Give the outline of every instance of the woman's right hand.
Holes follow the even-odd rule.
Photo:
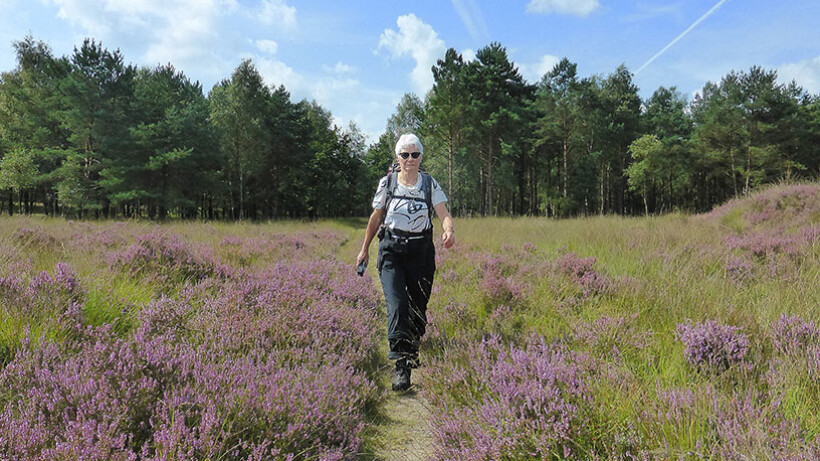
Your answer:
[[[364,260],[366,262],[369,261],[369,253],[367,249],[362,249],[358,255],[356,263],[356,266],[360,265]]]

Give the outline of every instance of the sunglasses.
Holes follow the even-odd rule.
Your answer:
[[[421,153],[417,151],[410,153],[406,152],[402,152],[397,155],[401,156],[403,159],[407,159],[411,155],[413,159],[417,159],[421,154]]]

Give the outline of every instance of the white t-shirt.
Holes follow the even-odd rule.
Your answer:
[[[422,185],[422,173],[419,173],[417,183],[412,186],[405,186],[398,181],[398,177],[393,178],[396,184],[395,191],[385,217],[385,226],[389,229],[417,233],[432,228],[432,224],[428,219],[428,213],[427,204],[424,200],[424,193]],[[372,203],[374,209],[384,209],[386,200],[387,176],[384,176],[380,181]],[[433,206],[448,200],[441,187],[431,176],[431,199]],[[421,200],[414,200],[399,198],[404,197],[415,197]]]

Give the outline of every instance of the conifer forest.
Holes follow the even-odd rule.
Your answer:
[[[418,132],[425,145],[424,165],[445,188],[452,211],[459,216],[537,216],[564,217],[603,214],[640,215],[673,211],[700,212],[769,183],[816,178],[820,172],[820,99],[792,82],[780,82],[775,71],[757,67],[732,71],[718,82],[707,82],[692,98],[673,87],[660,87],[644,100],[624,64],[607,75],[581,76],[569,57],[562,60],[538,82],[526,82],[500,42],[480,48],[471,62],[450,48],[432,69],[436,83],[427,95],[405,94],[378,139],[370,143],[356,125],[336,126],[331,112],[312,101],[294,101],[286,87],[266,84],[251,60],[243,60],[231,74],[208,91],[170,64],[145,69],[128,64],[119,50],[110,50],[88,38],[68,56],[55,56],[49,45],[30,36],[14,43],[18,65],[0,74],[0,212],[87,218],[177,218],[218,220],[366,216],[376,184],[392,163],[394,142],[402,132]]]

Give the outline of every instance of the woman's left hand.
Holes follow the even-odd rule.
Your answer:
[[[448,249],[452,247],[455,243],[455,239],[454,232],[450,230],[443,232],[442,238],[442,242],[444,247]]]

